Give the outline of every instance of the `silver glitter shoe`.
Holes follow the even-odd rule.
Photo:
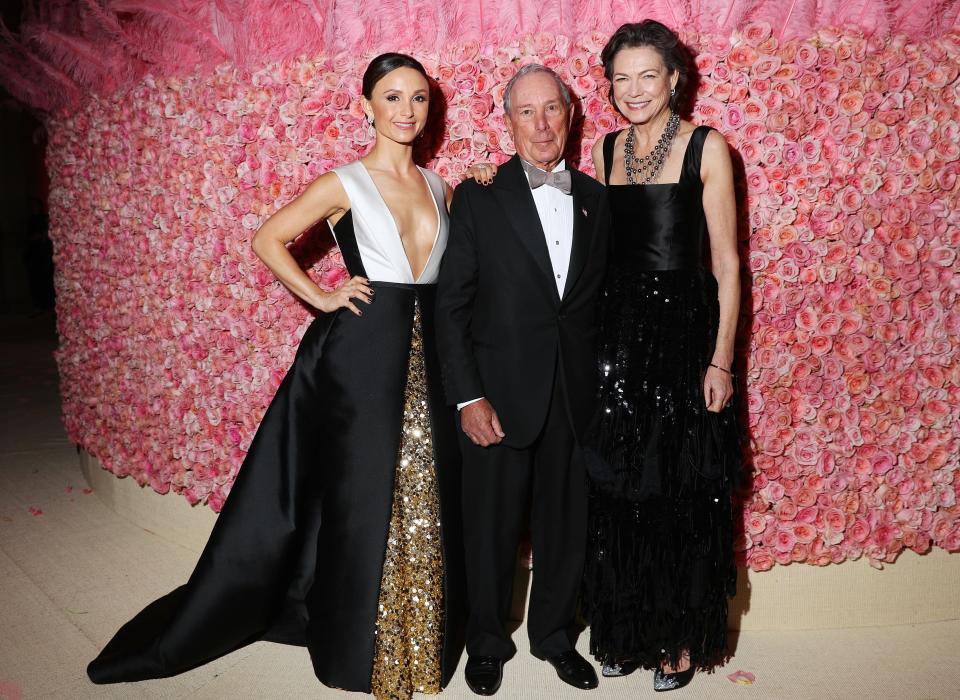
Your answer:
[[[601,672],[603,677],[620,677],[630,675],[638,668],[638,664],[632,660],[623,660],[619,661],[608,661],[603,663]]]
[[[659,668],[656,669],[654,675],[654,690],[658,692],[668,691],[684,687],[690,683],[696,670],[692,666],[685,671],[673,673],[665,673]]]

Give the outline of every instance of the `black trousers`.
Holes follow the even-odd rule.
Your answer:
[[[576,453],[576,442],[559,373],[555,376],[549,411],[540,434],[533,444],[523,450],[500,445],[484,448],[475,445],[460,431],[463,460],[463,494],[464,538],[469,610],[466,647],[469,656],[492,656],[506,660],[517,651],[507,631],[519,538],[523,530],[528,502],[534,564],[527,621],[532,654],[539,658],[551,657],[573,648],[573,630],[585,552],[587,520],[587,494],[585,470]]]

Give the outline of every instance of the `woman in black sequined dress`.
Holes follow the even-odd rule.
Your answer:
[[[696,669],[710,669],[726,656],[727,598],[734,593],[736,573],[733,555],[731,494],[740,464],[731,371],[739,294],[739,264],[736,247],[736,217],[731,163],[726,143],[720,133],[679,120],[675,115],[686,83],[686,51],[674,33],[650,20],[621,27],[609,41],[602,55],[614,105],[632,124],[628,129],[608,135],[593,148],[597,174],[607,185],[613,219],[608,272],[600,332],[598,410],[587,449],[592,485],[590,534],[584,586],[584,611],[591,625],[591,651],[604,665],[604,675],[624,675],[637,667],[654,668],[656,690],[667,690],[687,684]]]

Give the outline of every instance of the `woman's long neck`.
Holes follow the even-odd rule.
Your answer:
[[[413,158],[413,149],[412,144],[402,144],[385,138],[379,137],[372,148],[364,158],[365,162],[370,166],[381,170],[394,172],[400,174],[406,173],[416,167]]]
[[[659,113],[643,124],[633,124],[637,146],[638,153],[644,153],[650,150],[659,138],[665,129],[671,113],[669,109],[665,108]]]

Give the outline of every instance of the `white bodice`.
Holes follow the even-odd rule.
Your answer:
[[[399,283],[433,284],[437,281],[441,259],[447,243],[448,233],[448,218],[445,200],[445,191],[443,179],[434,172],[417,166],[432,194],[438,221],[438,226],[433,246],[427,262],[419,278],[414,279],[395,220],[365,166],[359,160],[332,170],[338,177],[350,202],[354,233],[362,262],[369,280]],[[330,225],[335,239],[337,234]]]

